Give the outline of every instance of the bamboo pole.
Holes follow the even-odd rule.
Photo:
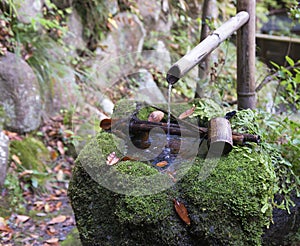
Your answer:
[[[179,60],[171,67],[167,73],[167,79],[168,83],[173,84],[175,83],[187,73],[194,67],[200,63],[203,59],[215,49],[227,38],[235,31],[237,30],[248,21],[249,17],[248,13],[244,11],[240,11],[235,17],[233,17],[223,24],[188,53]]]
[[[237,32],[237,85],[238,105],[238,109],[248,109],[246,108],[254,109],[256,106],[255,81],[255,5],[255,0],[237,0],[237,12],[242,11],[247,11],[249,14],[249,19],[247,23],[241,28]]]
[[[202,17],[201,33],[200,38],[200,42],[201,42],[209,35],[210,29],[208,24],[207,21],[214,21],[213,14],[215,7],[216,4],[216,0],[204,0],[203,6]],[[195,98],[199,98],[201,97],[203,93],[203,87],[199,84],[204,82],[203,81],[207,80],[209,75],[209,67],[211,59],[210,55],[208,55],[199,63],[198,70],[198,76],[199,80],[197,82],[195,96]]]

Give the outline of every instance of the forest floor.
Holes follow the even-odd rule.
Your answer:
[[[0,246],[8,245],[40,245],[47,246],[68,245],[72,246],[81,245],[76,227],[74,216],[67,193],[68,186],[74,164],[74,157],[68,155],[66,144],[63,140],[66,136],[65,132],[70,133],[69,131],[63,131],[67,128],[63,123],[63,117],[60,115],[51,119],[42,126],[40,130],[42,137],[40,138],[49,152],[50,156],[50,161],[47,165],[47,178],[43,186],[36,189],[29,184],[34,170],[26,170],[20,173],[16,171],[16,163],[22,161],[15,156],[10,160],[9,165],[8,175],[17,175],[19,183],[17,188],[20,188],[21,198],[18,198],[17,190],[13,191],[8,188],[4,188],[0,197]],[[23,136],[10,132],[6,132],[11,141],[21,141],[27,136]],[[12,205],[14,202],[14,197],[17,204]]]

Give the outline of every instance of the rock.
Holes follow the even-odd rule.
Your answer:
[[[119,8],[118,1],[116,0],[106,0],[105,3],[107,6],[108,10],[110,14],[115,15],[119,12]]]
[[[136,3],[137,7],[139,10],[140,15],[143,17],[143,22],[147,28],[148,29],[152,29],[155,25],[158,22],[161,11],[161,4],[159,1],[155,0],[151,0],[145,1],[141,0],[137,0]]]
[[[137,86],[138,87],[137,91],[133,94],[133,99],[137,101],[142,101],[146,102],[150,104],[157,104],[167,103],[167,101],[155,82],[151,73],[145,69],[141,69],[136,73],[132,74],[128,76],[128,79],[133,81]]]
[[[73,0],[52,0],[52,1],[58,8],[63,9],[68,8],[72,6]]]
[[[141,0],[137,0],[139,1],[136,1],[137,7],[139,10],[139,12],[143,19],[143,22],[148,33],[152,31],[162,32],[165,34],[170,32],[172,24],[172,22],[169,9],[169,5],[168,1],[164,0],[159,1],[155,0],[151,0],[146,2]]]
[[[163,41],[159,40],[158,40],[156,45],[155,45],[153,50],[144,50],[142,54],[144,60],[145,60],[150,63],[160,72],[164,73],[168,71],[172,64],[171,63],[171,57],[170,53],[166,47]]]
[[[192,161],[181,161],[178,169],[173,173],[165,174],[147,163],[139,161],[121,161],[113,166],[107,165],[107,156],[114,152],[116,158],[126,155],[126,148],[122,149],[119,144],[120,139],[108,133],[102,132],[90,141],[81,152],[77,160],[68,192],[75,215],[82,245],[159,245],[163,246],[178,245],[211,245],[215,246],[230,245],[261,245],[266,226],[270,221],[272,204],[266,201],[271,200],[275,192],[274,185],[277,180],[273,172],[271,159],[262,148],[257,147],[254,151],[247,147],[235,148],[224,158],[203,161],[200,157]],[[185,206],[190,222],[190,226],[179,216],[174,207],[174,199]],[[299,212],[298,207],[291,216],[298,226]],[[286,218],[286,213],[282,213],[282,220],[292,223]],[[279,224],[285,229],[288,224]],[[177,174],[184,172],[181,178]]]
[[[55,75],[50,79],[47,90],[44,95],[46,99],[45,111],[48,115],[52,116],[58,113],[62,109],[72,110],[76,105],[82,103],[83,99],[78,89],[78,85],[76,84],[75,71],[70,67],[66,65],[62,64],[61,65],[58,70],[54,73]]]
[[[109,87],[113,86],[115,82],[132,72],[136,65],[137,58],[139,57],[142,50],[145,35],[145,31],[143,25],[136,15],[128,13],[118,13],[113,19],[115,24],[111,26],[111,32],[108,34],[106,39],[101,43],[102,49],[98,48],[96,51],[97,56],[89,61],[87,65],[91,67],[91,82],[95,85],[102,91],[106,90]]]
[[[13,3],[20,8],[17,9],[18,16],[18,20],[21,22],[28,24],[30,24],[32,20],[42,15],[42,7],[44,3],[44,0],[17,0],[17,1]]]
[[[265,230],[265,235],[264,233],[263,239],[264,245],[281,245],[285,238],[289,234],[295,233],[299,230],[300,226],[300,197],[297,197],[294,193],[292,199],[296,206],[290,206],[290,214],[288,211],[277,208],[274,209],[273,214],[273,219],[274,223],[271,224],[269,229]],[[282,194],[275,197],[277,204],[281,204],[283,200]],[[296,243],[300,243],[300,241],[296,242],[292,245],[299,245]],[[290,245],[289,243],[284,245]]]
[[[9,138],[3,133],[1,129],[0,130],[0,189],[3,185],[6,177],[7,165],[9,149]]]
[[[105,49],[106,53],[109,55],[110,59],[113,58],[128,54],[128,53],[141,52],[142,50],[145,34],[145,30],[143,24],[136,15],[126,12],[117,14],[113,19],[115,23],[110,26],[111,31],[108,35],[106,41],[105,39],[102,43],[103,46],[108,46]]]
[[[39,127],[41,120],[41,108],[40,87],[37,79],[31,67],[22,59],[16,55],[8,52],[6,56],[0,57],[0,96],[1,100],[0,104],[4,109],[7,119],[4,124],[4,128],[21,133],[33,131]]]
[[[69,17],[67,21],[68,31],[66,35],[63,40],[67,45],[71,46],[72,49],[77,50],[84,50],[84,49],[86,46],[86,44],[83,39],[83,25],[81,21],[81,17],[80,16],[74,8],[73,10]],[[70,56],[74,56],[77,54],[71,52]]]
[[[114,103],[107,97],[105,96],[103,96],[99,98],[99,100],[100,98],[99,103],[101,107],[104,112],[110,115],[113,113]]]

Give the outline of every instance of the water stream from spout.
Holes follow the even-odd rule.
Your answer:
[[[168,111],[167,126],[167,139],[169,145],[170,135],[170,129],[171,113],[171,98],[172,84],[169,84],[168,91]]]
[[[166,153],[167,151],[166,159],[169,159],[170,157],[170,130],[171,114],[171,97],[172,85],[173,84],[169,83],[168,92],[168,110],[167,127],[167,140]]]

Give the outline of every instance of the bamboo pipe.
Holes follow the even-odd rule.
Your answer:
[[[241,11],[235,16],[231,18],[223,24],[188,53],[179,60],[174,64],[170,68],[167,73],[167,81],[171,84],[175,84],[178,80],[184,76],[194,67],[199,64],[202,60],[222,43],[226,39],[234,32],[237,30],[247,22],[249,18],[249,14],[245,11]]]

